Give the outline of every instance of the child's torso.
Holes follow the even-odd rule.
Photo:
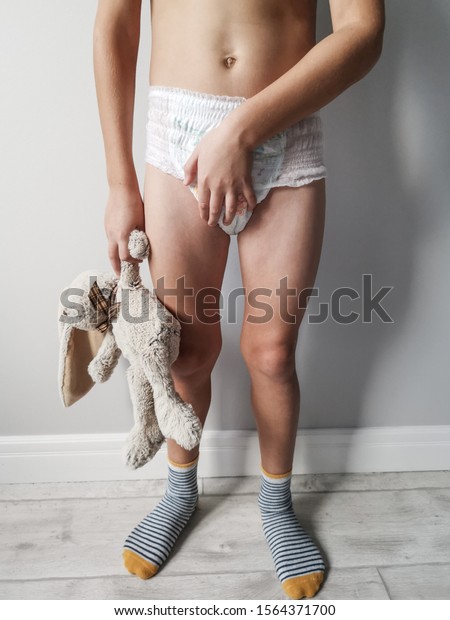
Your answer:
[[[217,94],[250,97],[272,82],[300,60],[315,44],[316,24],[316,0],[151,0],[151,16],[152,44],[150,70],[150,84],[172,86]]]

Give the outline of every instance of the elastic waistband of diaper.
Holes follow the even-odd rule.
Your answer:
[[[176,87],[157,85],[149,85],[148,90],[148,97],[152,102],[163,101],[167,104],[172,104],[177,106],[183,104],[188,107],[197,104],[203,108],[207,107],[213,109],[229,109],[235,107],[247,99],[241,96],[234,96],[214,94],[205,92]]]
[[[158,119],[158,123],[167,115],[181,117],[189,117],[191,123],[203,125],[206,123],[219,121],[229,112],[248,99],[244,97],[216,94],[177,87],[152,84],[148,86],[148,114],[150,123]],[[320,112],[318,111],[296,124],[301,127],[303,132],[312,130],[320,120]]]

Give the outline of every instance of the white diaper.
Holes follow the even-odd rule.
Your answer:
[[[148,107],[146,161],[161,170],[174,176],[180,180],[184,180],[184,165],[199,141],[206,132],[215,127],[234,109],[246,100],[245,98],[211,94],[180,88],[152,85],[148,89]],[[326,178],[326,168],[323,161],[323,148],[322,125],[319,112],[305,118],[275,135],[253,150],[252,183],[257,202],[261,202],[273,187],[286,186],[297,187],[322,178]],[[225,207],[223,207],[218,226],[231,235],[242,231],[253,213],[245,210],[242,214],[237,213],[229,225],[224,224]],[[197,187],[195,183],[189,186],[198,200]]]

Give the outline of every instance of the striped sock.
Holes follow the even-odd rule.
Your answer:
[[[291,479],[291,472],[284,474],[276,475],[270,474],[261,467],[261,488],[258,501],[261,512],[264,533],[273,557],[277,575],[281,582],[283,589],[290,598],[295,599],[308,598],[314,596],[322,583],[325,567],[321,554],[311,539],[301,526],[293,510],[290,487]]]
[[[197,473],[198,455],[195,460],[187,464],[177,464],[169,460],[168,469],[169,469],[167,489],[163,498],[153,511],[146,516],[131,532],[124,543],[123,557],[125,566],[129,572],[143,579],[147,579],[155,575],[168,556],[175,542],[195,510],[198,498]]]

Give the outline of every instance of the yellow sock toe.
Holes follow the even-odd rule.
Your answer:
[[[123,552],[124,564],[127,570],[132,574],[136,575],[142,579],[148,579],[154,576],[158,571],[159,567],[147,561],[130,550],[126,549]]]
[[[283,589],[290,598],[293,599],[310,598],[314,596],[319,589],[323,580],[324,572],[315,572],[309,574],[288,579],[282,583]]]

